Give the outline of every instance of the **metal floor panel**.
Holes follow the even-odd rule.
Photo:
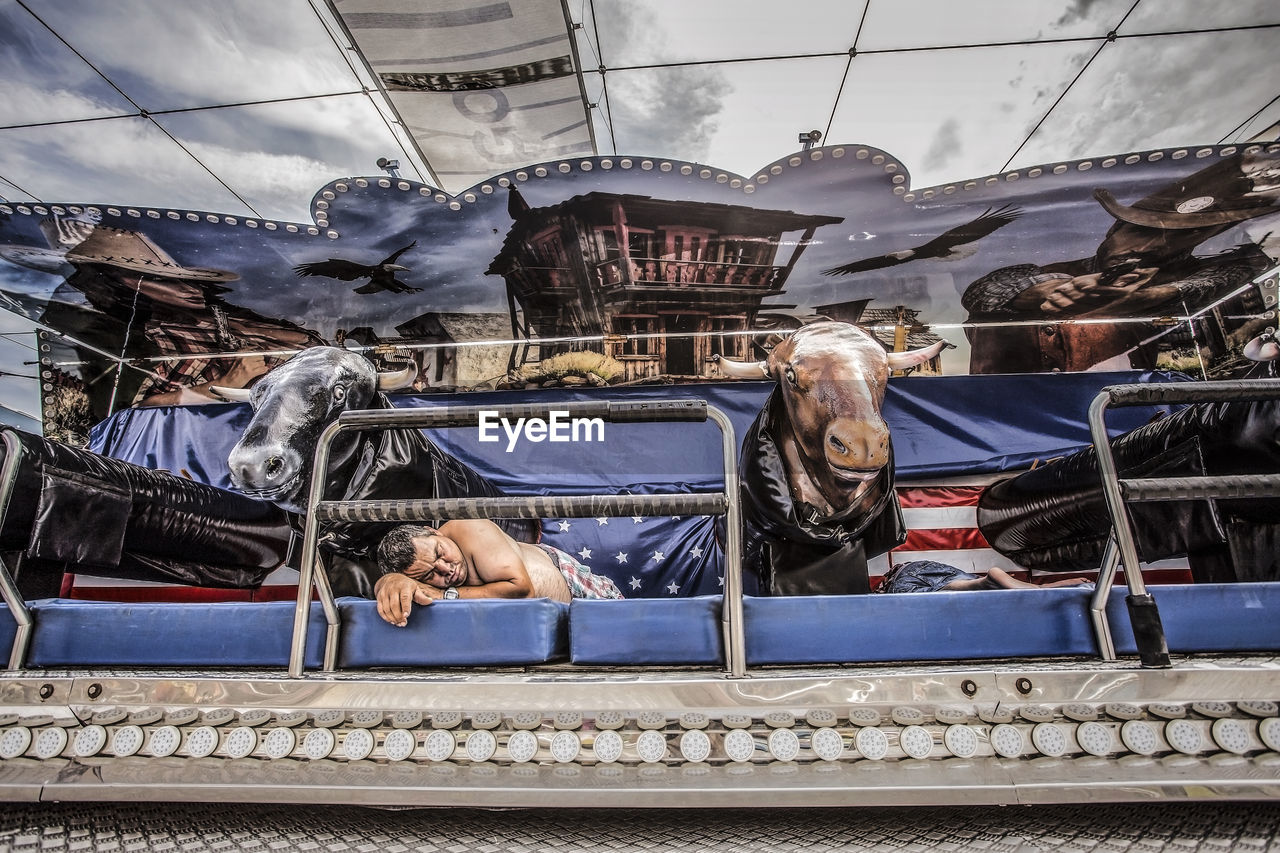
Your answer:
[[[768,851],[816,853],[827,851],[937,851],[1129,853],[1257,853],[1279,850],[1280,804],[1087,805],[989,808],[881,808],[797,811],[772,809],[714,811],[656,810],[506,810],[444,809],[395,811],[354,807],[248,806],[65,804],[10,804],[0,811],[0,849],[8,853],[204,853],[312,851],[351,853],[422,851],[429,853],[510,853],[601,851]]]

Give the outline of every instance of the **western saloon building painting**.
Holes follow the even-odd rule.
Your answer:
[[[781,294],[788,276],[819,226],[843,222],[843,218],[729,205],[653,199],[647,196],[593,192],[547,207],[530,209],[514,189],[508,206],[514,222],[487,273],[505,279],[513,338],[605,337],[605,353],[624,363],[627,381],[657,376],[690,377],[705,375],[707,362],[714,353],[738,358],[747,355],[749,337],[735,334],[750,329],[763,299]],[[542,346],[539,358],[585,346],[568,340]],[[768,308],[794,307],[774,304]]]

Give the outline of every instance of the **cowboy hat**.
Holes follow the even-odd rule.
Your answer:
[[[208,282],[234,281],[240,277],[237,273],[207,268],[183,267],[145,235],[139,232],[109,227],[98,226],[81,242],[66,252],[66,262],[105,265],[158,277]]]
[[[1280,211],[1280,196],[1271,185],[1262,183],[1263,176],[1280,168],[1280,156],[1249,153],[1227,158],[1163,188],[1157,192],[1130,205],[1123,205],[1106,189],[1098,188],[1093,191],[1094,198],[1116,219],[1140,226],[1165,229],[1186,229],[1228,225]]]

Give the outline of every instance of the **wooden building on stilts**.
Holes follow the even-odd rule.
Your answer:
[[[544,208],[530,208],[513,187],[508,207],[514,221],[501,250],[485,273],[505,278],[513,338],[549,342],[513,350],[512,366],[571,350],[602,350],[625,365],[625,381],[661,376],[694,377],[706,375],[711,355],[748,356],[749,337],[738,333],[750,329],[763,299],[781,294],[788,277],[819,226],[843,222],[842,218],[723,204],[655,199],[647,196],[593,192]]]

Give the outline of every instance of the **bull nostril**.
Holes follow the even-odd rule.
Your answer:
[[[848,453],[848,447],[836,436],[832,435],[828,437],[828,441],[832,449],[837,453],[842,455]]]
[[[275,477],[279,475],[284,468],[284,462],[279,456],[272,456],[266,461],[265,470],[268,477]]]

